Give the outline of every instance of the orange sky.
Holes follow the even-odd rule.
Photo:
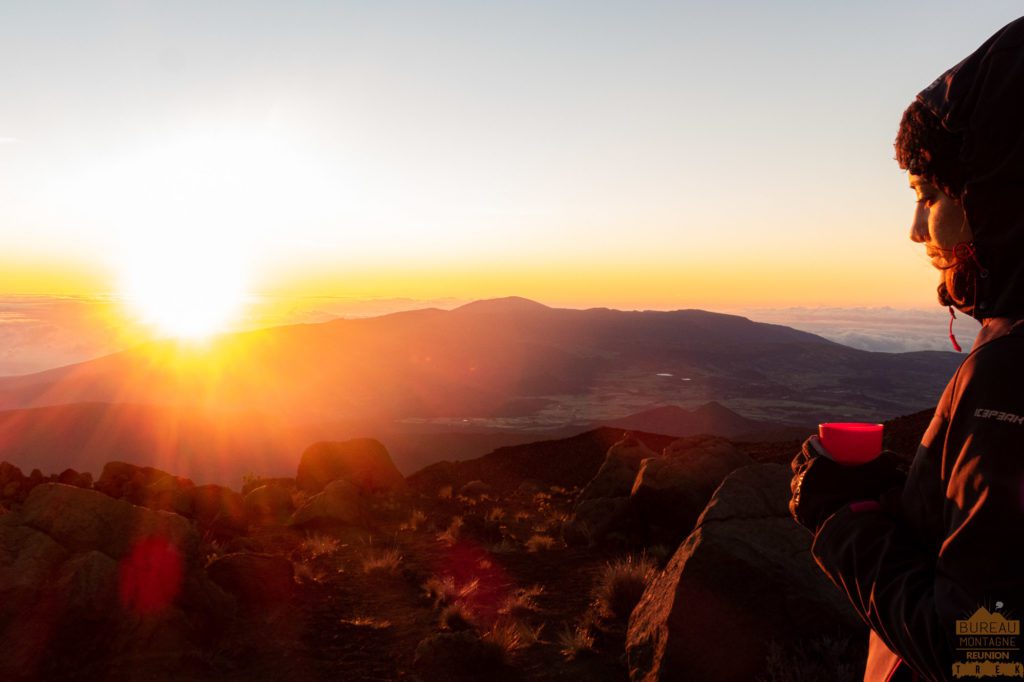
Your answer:
[[[937,276],[907,236],[914,198],[893,159],[892,141],[900,114],[915,93],[1015,14],[1017,8],[940,3],[924,14],[916,7],[873,2],[796,13],[793,7],[746,3],[741,24],[733,12],[686,2],[629,8],[596,1],[584,17],[567,6],[398,3],[392,11],[331,3],[304,6],[301,12],[266,4],[213,14],[187,4],[72,6],[58,14],[30,4],[11,12],[0,27],[0,61],[17,66],[0,73],[6,104],[0,123],[0,294],[110,294],[142,300],[141,311],[179,301],[186,308],[246,294],[473,299],[517,295],[568,307],[656,308],[762,306],[930,306]],[[906,25],[930,39],[908,44]],[[754,64],[771,79],[751,79]]]

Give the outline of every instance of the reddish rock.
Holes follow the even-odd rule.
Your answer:
[[[298,468],[296,482],[298,489],[313,493],[320,493],[328,483],[337,480],[347,480],[366,493],[398,491],[405,488],[405,480],[392,461],[385,447],[375,439],[354,439],[343,442],[322,442],[310,445],[302,455]]]
[[[207,573],[212,580],[223,589],[238,598],[240,605],[247,610],[257,610],[276,607],[286,603],[291,599],[294,589],[294,568],[292,562],[282,556],[252,553],[236,553],[221,557],[211,562],[207,568]]]
[[[277,525],[285,523],[294,510],[292,495],[289,490],[275,485],[265,485],[251,490],[244,498],[245,510],[250,523],[258,525]]]
[[[631,490],[631,506],[637,522],[644,532],[648,544],[664,544],[674,548],[692,530],[696,521],[716,489],[733,470],[756,463],[725,439],[708,436],[679,439],[668,447],[662,456],[644,460]]]
[[[91,474],[87,472],[81,473],[69,468],[58,475],[56,482],[82,488],[90,488],[93,482]]]
[[[83,666],[98,665],[100,656],[114,656],[119,661],[177,660],[182,654],[201,645],[231,617],[235,602],[205,575],[198,534],[188,520],[176,514],[146,509],[92,490],[48,482],[35,488],[18,511],[5,515],[0,523],[0,652],[0,679],[38,678],[47,660],[78,660]],[[83,651],[93,652],[87,660],[79,660]],[[50,672],[58,678],[72,672]],[[74,674],[90,676],[79,669]]]
[[[94,485],[94,489],[117,499],[123,498],[134,504],[160,509],[178,511],[191,503],[184,499],[190,496],[180,493],[195,487],[191,480],[175,476],[167,472],[151,467],[144,467],[117,461],[105,464],[102,473]]]
[[[291,526],[303,528],[319,528],[337,526],[361,525],[366,519],[366,508],[359,489],[347,480],[337,480],[328,484],[323,492],[314,496],[295,512],[289,522]]]
[[[640,441],[629,435],[609,448],[604,461],[595,476],[581,492],[578,499],[582,501],[591,499],[629,496],[642,463],[646,459],[659,456]]]
[[[4,486],[12,482],[20,484],[26,478],[18,467],[3,460],[0,464],[0,487]]]
[[[244,497],[257,488],[264,486],[270,486],[288,490],[296,490],[296,480],[293,478],[287,478],[283,477],[273,478],[256,477],[245,481],[241,489],[241,493]]]
[[[475,480],[467,483],[460,488],[459,494],[465,497],[474,498],[478,498],[484,495],[493,495],[494,491],[493,487],[486,483],[480,480]]]
[[[248,526],[248,520],[245,503],[240,494],[226,487],[213,484],[198,486],[191,490],[193,517],[202,531],[208,531],[218,537],[232,537],[246,533]]]
[[[828,632],[855,636],[864,629],[852,608],[816,565],[810,553],[811,535],[792,521],[787,509],[791,474],[787,468],[773,463],[739,468],[725,479],[700,517],[695,528],[664,569],[647,588],[629,620],[626,649],[631,681],[688,680],[719,682],[760,679],[766,675],[766,660],[773,642],[785,650]]]

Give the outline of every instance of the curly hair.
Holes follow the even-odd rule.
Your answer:
[[[962,143],[962,136],[945,128],[937,116],[916,98],[904,112],[894,145],[896,153],[895,158],[901,168],[924,178],[955,200],[960,201],[964,189],[966,173],[960,158]]]

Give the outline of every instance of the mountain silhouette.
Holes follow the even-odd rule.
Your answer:
[[[474,302],[454,310],[423,309],[371,318],[282,327],[220,337],[203,349],[173,342],[154,343],[98,359],[30,375],[0,378],[0,410],[88,402],[166,405],[269,414],[289,423],[319,423],[340,419],[534,419],[529,428],[549,428],[635,413],[653,404],[675,404],[688,408],[720,400],[745,416],[777,422],[812,423],[827,419],[875,420],[913,412],[933,403],[960,357],[951,353],[929,352],[891,354],[860,351],[784,326],[758,323],[742,317],[695,310],[661,311],[574,310],[551,308],[522,298]]]

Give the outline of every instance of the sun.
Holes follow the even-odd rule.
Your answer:
[[[247,297],[245,278],[237,258],[227,249],[218,248],[195,239],[188,243],[176,242],[171,234],[164,242],[140,249],[129,258],[122,270],[121,293],[131,315],[148,326],[159,336],[168,336],[186,340],[202,340],[229,329],[243,311]]]

